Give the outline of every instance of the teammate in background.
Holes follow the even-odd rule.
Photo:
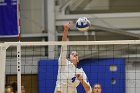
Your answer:
[[[101,93],[102,92],[102,88],[100,84],[96,84],[93,86],[92,93]]]
[[[23,86],[21,86],[21,93],[27,93],[25,91],[25,87]]]
[[[13,88],[14,93],[17,93],[17,82],[13,82],[11,85]]]
[[[86,92],[87,93],[91,93],[92,90],[88,81],[87,82],[87,77],[85,73],[82,68],[78,69],[77,66],[77,65],[79,61],[78,57],[78,53],[75,51],[73,51],[71,52],[69,60],[66,59],[67,51],[67,46],[63,46],[65,45],[61,46],[61,51],[58,63],[58,72],[56,85],[54,93],[77,93],[77,91],[76,87],[81,83],[83,86]],[[64,31],[62,39],[62,41],[67,41],[67,38],[68,32],[70,28],[70,24],[68,23],[69,24],[65,24],[64,27]]]
[[[13,92],[16,93],[17,93],[17,83],[15,82],[14,81],[11,85],[13,89]],[[25,88],[22,84],[21,89],[21,93],[26,93],[25,90]]]

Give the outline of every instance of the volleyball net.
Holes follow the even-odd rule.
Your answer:
[[[5,89],[5,86],[11,84],[15,85],[17,87],[18,93],[20,93],[22,89],[22,86],[24,86],[26,93],[48,93],[48,91],[50,91],[49,93],[53,93],[55,86],[57,78],[58,65],[57,60],[59,58],[61,46],[63,45],[67,45],[67,57],[68,57],[71,51],[77,51],[79,55],[80,62],[79,63],[85,72],[89,80],[89,82],[92,88],[93,88],[94,84],[98,83],[102,85],[102,89],[103,93],[138,93],[138,91],[140,87],[140,68],[139,70],[140,62],[140,40],[124,40],[120,41],[77,41],[55,42],[8,42],[0,44],[0,75],[0,93],[4,93]],[[77,88],[78,93],[85,93],[80,84]],[[53,47],[53,50],[49,50],[49,47]]]

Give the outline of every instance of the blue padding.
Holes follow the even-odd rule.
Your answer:
[[[107,59],[90,59],[82,60],[79,64],[80,67],[83,67],[84,70],[87,75],[87,76],[92,87],[96,83],[100,83],[102,86],[102,93],[125,93],[125,60],[121,58],[115,58],[113,59],[109,58]],[[109,68],[110,68],[110,65],[116,65],[118,69],[117,70],[116,72],[111,72]],[[81,85],[79,86],[78,87],[78,93],[85,93],[83,87],[82,89],[82,85]],[[115,78],[117,82],[114,85],[110,82],[112,82],[112,78]]]
[[[58,61],[56,60],[40,60],[39,62],[38,73],[39,87],[39,92],[37,93],[53,93],[54,91],[55,86],[57,78],[58,68]]]
[[[125,93],[125,60],[121,58],[110,58],[106,59],[88,59],[80,61],[80,64],[79,62],[78,67],[83,67],[84,70],[92,87],[96,83],[100,83],[102,86],[102,93]],[[57,78],[58,64],[57,60],[40,60],[39,62],[39,66],[38,70],[39,74],[39,92],[37,93],[53,93],[54,91],[55,86]],[[117,67],[117,71],[115,72],[111,72],[109,68],[110,66],[111,65],[116,65]],[[77,89],[78,89],[78,93],[85,93],[85,92],[81,84],[80,84]],[[112,82],[112,78],[116,79],[116,84],[113,85],[111,82]]]

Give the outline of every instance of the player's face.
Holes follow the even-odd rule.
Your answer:
[[[93,93],[101,93],[101,85],[97,84],[94,86]]]
[[[78,55],[76,51],[72,51],[74,52],[71,52],[70,57],[70,61],[75,65],[79,62]]]

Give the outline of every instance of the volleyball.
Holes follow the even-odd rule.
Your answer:
[[[88,31],[88,30],[90,26],[90,21],[85,17],[80,17],[76,22],[76,27],[78,30],[79,31],[83,32]]]

